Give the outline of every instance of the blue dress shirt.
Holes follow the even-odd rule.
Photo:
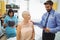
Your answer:
[[[50,13],[48,20],[46,27],[48,27],[49,28],[51,33],[55,33],[59,31],[60,31],[60,13],[58,13],[54,10],[51,10]],[[47,12],[42,16],[42,20],[39,22],[34,22],[34,25],[36,25],[40,27],[44,28],[45,26],[46,19],[48,15],[48,12]]]

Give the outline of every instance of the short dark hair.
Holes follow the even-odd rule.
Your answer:
[[[8,10],[8,14],[10,17],[9,13],[13,12],[13,17],[14,15],[14,11],[11,9]]]
[[[49,4],[49,5],[53,5],[53,1],[49,0],[45,2],[44,5]]]

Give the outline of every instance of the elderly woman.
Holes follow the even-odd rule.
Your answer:
[[[34,40],[34,32],[35,34],[34,29],[33,23],[30,21],[30,15],[28,11],[24,11],[22,14],[23,20],[22,22],[18,24],[17,31],[17,40]]]

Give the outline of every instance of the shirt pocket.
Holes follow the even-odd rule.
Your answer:
[[[55,23],[55,19],[54,15],[50,15],[48,19],[48,22]]]

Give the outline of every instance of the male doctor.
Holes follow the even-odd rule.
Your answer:
[[[41,22],[37,23],[39,22],[34,22],[33,21],[34,25],[38,25],[39,27],[43,28],[42,40],[54,40],[55,39],[55,35],[59,30],[60,32],[60,13],[58,13],[54,10],[53,10],[52,6],[53,8],[53,2],[51,1],[46,1],[44,4],[47,11],[42,17],[42,18]]]

